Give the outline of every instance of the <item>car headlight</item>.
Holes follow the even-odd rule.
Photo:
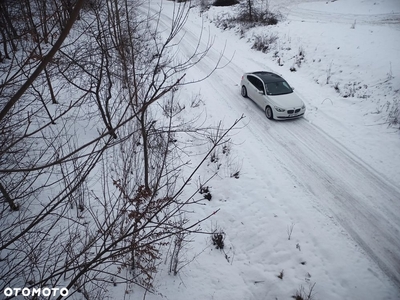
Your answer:
[[[301,109],[305,109],[305,105],[304,102],[301,108]]]
[[[285,109],[275,106],[273,107],[279,112],[284,112],[285,110]]]

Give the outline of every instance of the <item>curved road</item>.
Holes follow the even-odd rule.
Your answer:
[[[281,122],[273,122],[267,121],[262,111],[249,99],[243,99],[240,95],[238,84],[246,66],[240,65],[233,60],[224,68],[214,73],[208,81],[209,87],[215,94],[215,99],[225,102],[226,109],[238,116],[244,113],[252,120],[244,129],[247,135],[252,135],[259,143],[253,151],[258,154],[262,153],[266,160],[277,161],[281,168],[281,172],[286,172],[297,182],[298,186],[307,191],[318,204],[331,212],[334,217],[352,237],[391,279],[400,287],[400,187],[390,182],[335,140],[305,119]],[[191,19],[190,30],[183,28],[180,38],[184,41],[179,44],[180,52],[183,56],[190,57],[199,42],[201,28],[205,25],[198,21],[197,32],[193,32],[194,22]],[[207,56],[190,71],[200,77],[207,74],[217,62],[221,54],[220,49],[211,48]],[[162,25],[168,28],[172,21],[167,12],[162,14],[161,21]],[[207,38],[199,45],[206,49]],[[253,64],[252,58],[248,58],[249,64]],[[153,6],[152,11],[157,12],[157,8]]]

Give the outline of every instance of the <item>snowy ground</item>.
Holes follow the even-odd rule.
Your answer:
[[[203,225],[203,229],[221,229],[226,233],[224,253],[213,246],[209,236],[195,236],[186,253],[187,260],[192,260],[175,278],[162,271],[156,276],[158,295],[147,294],[146,299],[200,299],[255,299],[289,299],[303,286],[307,292],[314,283],[314,299],[344,300],[369,299],[400,299],[400,146],[399,131],[387,126],[387,107],[399,100],[400,78],[400,1],[337,0],[333,2],[291,1],[270,0],[270,8],[281,10],[286,20],[273,27],[252,29],[242,38],[235,31],[218,29],[209,21],[227,8],[214,8],[202,15],[194,8],[183,31],[180,53],[187,56],[194,50],[203,28],[202,48],[210,37],[215,37],[213,46],[206,58],[187,74],[187,81],[196,80],[209,73],[224,50],[223,64],[232,58],[230,63],[205,80],[181,89],[182,100],[198,94],[202,101],[196,111],[207,117],[207,123],[215,124],[221,119],[226,127],[243,114],[247,117],[232,139],[229,155],[218,152],[222,172],[209,184],[213,198],[206,206],[199,207],[194,217],[199,218],[220,209],[212,219]],[[270,122],[253,102],[240,96],[238,84],[243,73],[254,70],[272,70],[281,74],[293,85],[308,107],[305,118],[286,122]],[[279,38],[273,50],[265,54],[251,50],[252,35],[262,32],[275,32]],[[174,2],[163,1],[162,26],[168,26]],[[216,165],[210,162],[198,177],[205,178],[216,170]],[[123,296],[128,299],[139,299],[140,291],[133,290]],[[300,48],[305,55],[299,67],[296,63]],[[238,180],[229,176],[236,171],[240,171]],[[288,70],[295,65],[296,73]]]

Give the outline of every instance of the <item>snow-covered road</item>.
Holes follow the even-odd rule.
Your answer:
[[[320,211],[329,216],[343,228],[383,271],[388,276],[400,287],[400,186],[390,181],[357,155],[349,150],[339,141],[306,119],[280,122],[267,120],[261,110],[250,100],[241,98],[238,85],[243,72],[265,68],[262,64],[263,54],[248,50],[240,43],[233,45],[231,40],[224,49],[225,42],[217,39],[205,58],[187,73],[187,80],[196,80],[208,74],[213,68],[220,57],[221,51],[225,50],[222,63],[232,60],[227,66],[214,72],[211,76],[201,83],[201,92],[204,98],[212,99],[210,115],[215,118],[234,119],[242,114],[246,115],[248,124],[242,129],[236,138],[242,141],[239,151],[247,174],[264,181],[268,188],[269,180],[278,174],[292,181],[293,186],[281,186],[280,190],[291,189],[298,189],[300,194],[306,194],[309,201]],[[197,16],[189,19],[181,33],[180,54],[184,57],[189,57],[197,46],[201,35],[203,36],[199,47],[203,49],[207,47],[208,36],[213,36],[207,24],[201,22],[201,17]],[[164,26],[171,24],[170,11],[166,9],[162,14],[161,20]],[[315,14],[311,11],[301,12],[302,18],[306,17],[315,20]],[[306,86],[295,89],[300,95]],[[158,9],[153,7],[154,13]]]
[[[285,13],[289,15],[291,20],[298,20],[303,22],[326,23],[339,23],[350,24],[355,22],[355,24],[364,24],[385,25],[400,24],[400,14],[395,12],[389,13],[378,13],[372,14],[354,13],[348,12],[344,13],[334,12],[329,12],[318,10],[307,9],[304,5],[300,7],[297,5],[295,5],[290,7]]]

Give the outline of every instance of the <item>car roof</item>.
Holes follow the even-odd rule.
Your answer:
[[[279,82],[281,82],[285,80],[280,76],[274,73],[265,71],[258,71],[254,72],[248,73],[249,74],[255,75],[259,77],[264,83]]]

